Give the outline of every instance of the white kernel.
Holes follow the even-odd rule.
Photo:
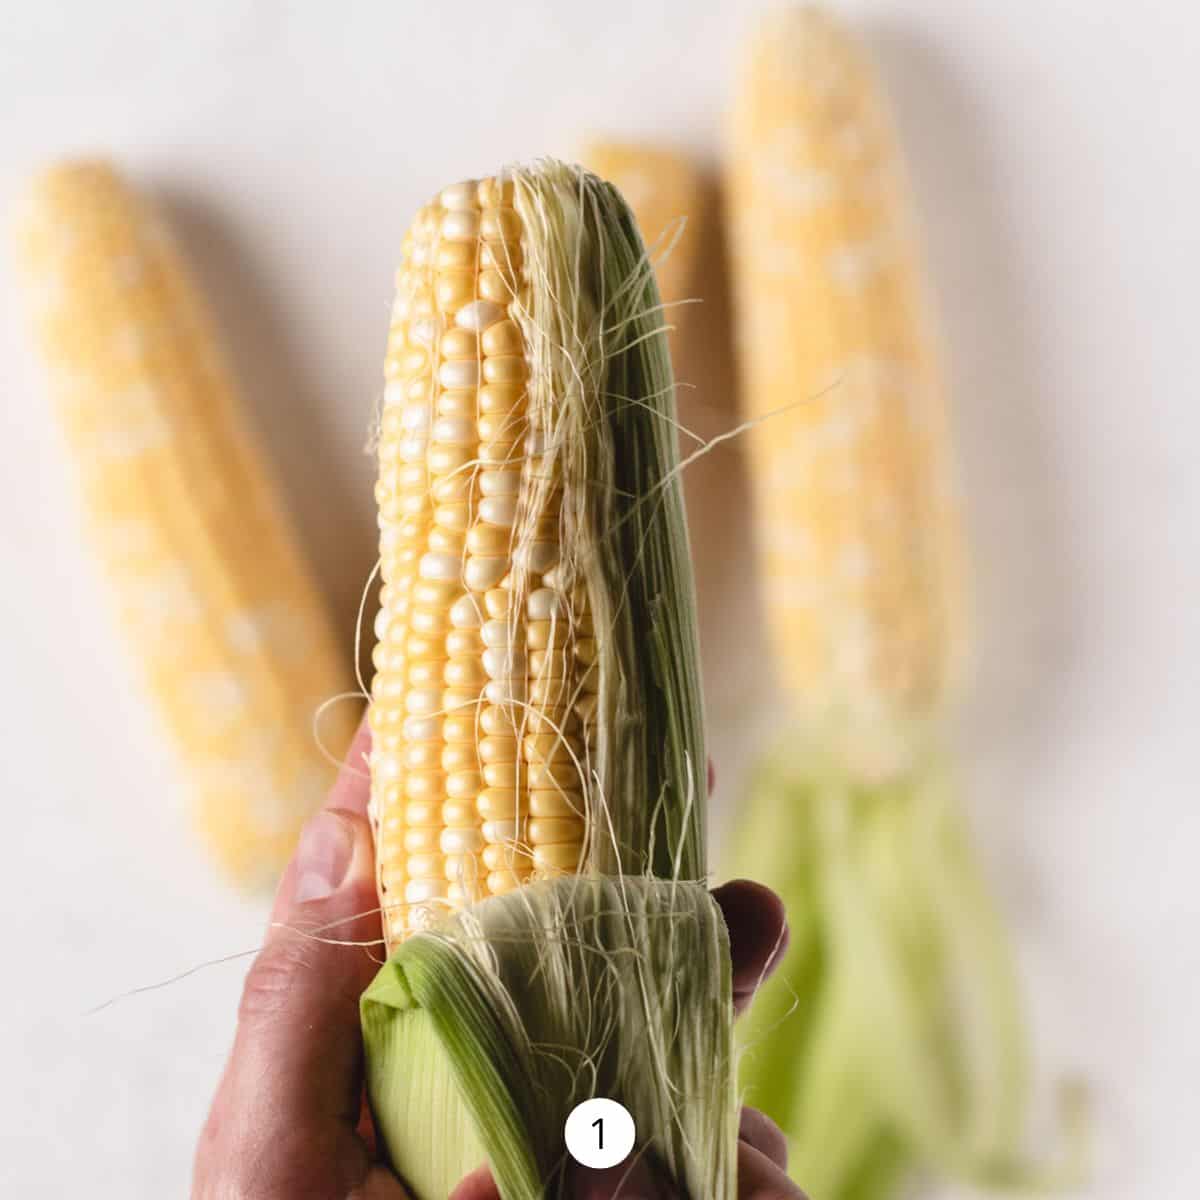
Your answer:
[[[381,608],[376,616],[374,624],[374,631],[376,639],[381,641],[385,639],[391,622],[391,614],[387,609]]]
[[[459,309],[455,318],[456,324],[461,328],[480,332],[504,318],[504,309],[499,305],[487,300],[476,300]]]
[[[452,210],[445,213],[442,219],[440,227],[441,236],[446,240],[459,241],[474,240],[479,234],[479,212],[471,210]]]
[[[417,344],[429,347],[433,344],[439,331],[439,322],[433,317],[421,317],[412,321],[409,327],[409,340]]]
[[[421,558],[418,571],[421,578],[438,581],[454,581],[459,579],[462,569],[461,560],[455,555],[430,551],[424,554]]]
[[[406,388],[404,382],[397,380],[391,380],[384,389],[384,407],[390,407],[404,403],[406,394]]]
[[[420,462],[424,461],[427,443],[427,439],[423,436],[413,436],[402,439],[399,443],[398,450],[400,458],[405,462]]]
[[[441,722],[439,718],[411,716],[404,721],[403,732],[405,740],[409,742],[421,742],[438,740],[441,733]]]
[[[515,521],[516,509],[516,496],[487,496],[481,500],[479,507],[480,518],[487,523],[501,527],[511,528]]]
[[[518,635],[518,630],[504,620],[490,620],[482,626],[482,639],[486,647],[493,648],[503,648],[509,646]]]
[[[382,782],[394,781],[399,778],[402,772],[402,762],[399,756],[382,753],[372,754],[371,763],[372,772],[376,780]]]
[[[471,854],[481,849],[483,845],[483,839],[480,830],[473,828],[448,828],[442,831],[440,838],[440,847],[443,853],[449,855],[462,855]]]
[[[467,558],[464,573],[464,577],[467,587],[473,591],[483,591],[495,587],[507,573],[509,566],[508,557],[488,557],[474,555]]]
[[[528,615],[531,620],[547,620],[555,616],[564,615],[567,611],[565,599],[562,593],[549,588],[539,588],[532,592],[528,598],[527,607]]]
[[[523,678],[510,678],[506,679],[493,679],[484,687],[484,697],[489,704],[500,705],[524,702],[526,695],[525,683]]]
[[[494,821],[484,822],[481,829],[482,835],[486,842],[493,844],[517,840],[520,829],[518,821],[508,821]]]
[[[447,899],[456,909],[476,903],[481,897],[480,868],[476,857],[472,855],[448,856],[445,860],[445,875],[449,881]]]
[[[405,865],[406,873],[411,877],[417,879],[438,879],[443,877],[442,858],[441,854],[425,854],[409,854]]]
[[[409,903],[420,903],[445,897],[448,889],[447,881],[439,879],[408,880],[405,886],[405,900]]]
[[[448,390],[458,390],[472,388],[478,386],[480,374],[478,361],[469,359],[455,359],[442,362],[438,370],[438,382]]]
[[[407,712],[415,716],[427,716],[432,713],[438,712],[442,707],[442,690],[438,688],[428,688],[424,689],[411,689],[405,697],[405,707]]]
[[[477,437],[474,421],[463,417],[441,417],[433,424],[432,438],[436,443],[458,445],[470,445],[477,441]]]
[[[452,626],[457,629],[469,629],[478,628],[483,620],[477,601],[470,595],[461,596],[452,606],[449,615]]]
[[[480,884],[477,876],[472,876],[466,879],[449,882],[447,893],[447,900],[456,907],[464,907],[476,903],[480,898]]]
[[[491,680],[504,679],[524,672],[526,664],[525,655],[521,650],[507,647],[487,648],[482,655],[482,666]]]
[[[489,466],[497,465],[506,466],[520,464],[523,460],[522,455],[516,451],[515,447],[505,443],[485,442],[480,447],[480,461]]]
[[[400,422],[404,430],[425,432],[430,426],[430,406],[424,402],[408,405],[403,409]]]
[[[379,671],[402,672],[406,665],[406,657],[403,651],[397,647],[388,647],[380,645],[375,648],[372,658],[373,663]]]
[[[478,207],[477,191],[478,187],[477,181],[467,180],[450,186],[442,190],[439,198],[444,209],[457,211],[475,211]]]
[[[520,483],[520,471],[510,469],[508,470],[486,470],[481,472],[479,476],[480,491],[484,497],[503,496],[515,496],[519,493]]]

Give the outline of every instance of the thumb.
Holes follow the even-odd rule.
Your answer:
[[[578,1167],[569,1174],[569,1186],[567,1194],[571,1200],[674,1200],[676,1193],[657,1179],[646,1157],[641,1155],[629,1163],[606,1169],[591,1169]],[[450,1200],[500,1200],[499,1192],[487,1167],[483,1166],[464,1179],[451,1195]]]
[[[368,1179],[367,1149],[355,1133],[362,1095],[362,1054],[358,999],[377,971],[380,932],[369,824],[360,812],[328,807],[309,820],[277,895],[268,936],[245,981],[234,1045],[198,1149],[196,1195],[225,1195],[222,1186],[233,1181],[248,1194],[341,1196],[355,1193]],[[365,1196],[403,1195],[395,1182],[373,1171]]]
[[[591,1169],[578,1167],[572,1176],[572,1200],[676,1200],[677,1192],[658,1177],[645,1154],[639,1154],[635,1159],[615,1167],[604,1169]]]
[[[361,1043],[358,998],[376,973],[381,952],[371,831],[363,814],[329,807],[316,814],[306,826],[295,857],[281,883],[267,940],[246,978],[232,1058],[254,1076],[259,1096],[297,1118],[358,1117],[361,1097]]]

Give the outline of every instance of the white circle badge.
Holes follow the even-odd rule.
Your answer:
[[[589,1168],[608,1168],[622,1163],[633,1150],[636,1137],[635,1123],[629,1111],[617,1101],[600,1097],[587,1100],[575,1106],[565,1122],[564,1135],[567,1150],[576,1161]]]

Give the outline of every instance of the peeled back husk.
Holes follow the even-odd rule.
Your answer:
[[[796,753],[804,740],[793,733],[764,761],[753,782],[729,870],[749,871],[779,892],[789,912],[790,944],[779,968],[760,990],[753,1017],[739,1030],[740,1079],[747,1102],[763,1109],[789,1135],[791,1176],[812,1195],[835,1200],[881,1200],[905,1194],[904,1188],[922,1169],[985,1189],[1036,1192],[1076,1187],[1083,1175],[1082,1099],[1068,1090],[1062,1094],[1063,1143],[1061,1160],[1044,1164],[1029,1159],[1023,1137],[1029,1088],[1028,1050],[1011,947],[975,856],[945,750],[930,746],[907,772],[884,781],[854,775],[840,759]]]
[[[369,1084],[378,1128],[398,1170],[418,1197],[444,1197],[469,1170],[488,1160],[505,1200],[550,1196],[566,1161],[562,1125],[576,1103],[596,1095],[618,1100],[632,1113],[643,1147],[688,1196],[732,1196],[731,1159],[723,1151],[736,1135],[736,1096],[733,1088],[728,940],[720,912],[703,886],[643,878],[597,879],[579,877],[538,883],[482,902],[441,927],[405,941],[363,997]]]

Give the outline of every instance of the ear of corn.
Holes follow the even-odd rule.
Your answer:
[[[737,102],[728,184],[745,414],[759,422],[749,433],[768,619],[784,685],[806,724],[843,737],[861,771],[887,774],[920,739],[914,728],[936,720],[952,693],[964,659],[963,545],[942,382],[909,211],[907,187],[887,112],[866,61],[819,10],[800,10],[768,19],[753,46]]]
[[[405,245],[389,345],[379,447],[382,599],[372,705],[372,807],[390,960],[363,1001],[369,1093],[395,1168],[421,1200],[443,1196],[485,1156],[506,1200],[541,1196],[562,1185],[562,1127],[574,1103],[597,1094],[622,1101],[633,1113],[646,1148],[691,1195],[732,1196],[736,1109],[732,1070],[728,948],[720,917],[703,885],[705,768],[692,587],[678,480],[672,381],[655,284],[630,214],[614,189],[580,170],[549,163],[446,189],[419,214]],[[421,1115],[433,1104],[438,1125],[432,1138]]]
[[[242,884],[271,884],[290,855],[301,824],[321,801],[334,775],[313,734],[313,717],[321,703],[356,688],[334,640],[324,605],[298,547],[277,490],[259,454],[200,299],[160,219],[107,164],[82,162],[50,170],[35,182],[19,233],[19,247],[42,351],[70,447],[75,455],[91,539],[111,583],[124,632],[139,659],[184,767],[203,834],[225,869]],[[327,753],[340,757],[354,727],[353,705],[332,706],[320,724]]]
[[[964,662],[963,556],[944,403],[895,138],[868,62],[830,17],[806,8],[782,12],[764,21],[749,49],[734,111],[728,190],[744,407],[759,422],[749,433],[768,619],[782,684],[794,711],[788,735],[758,773],[743,811],[730,868],[771,884],[787,902],[792,933],[789,955],[760,996],[741,1071],[748,1102],[762,1105],[793,1138],[792,1173],[810,1193],[832,1200],[892,1195],[917,1165],[992,1183],[1016,1180],[1025,1062],[1015,983],[1002,930],[982,887],[944,763],[944,720]]]

